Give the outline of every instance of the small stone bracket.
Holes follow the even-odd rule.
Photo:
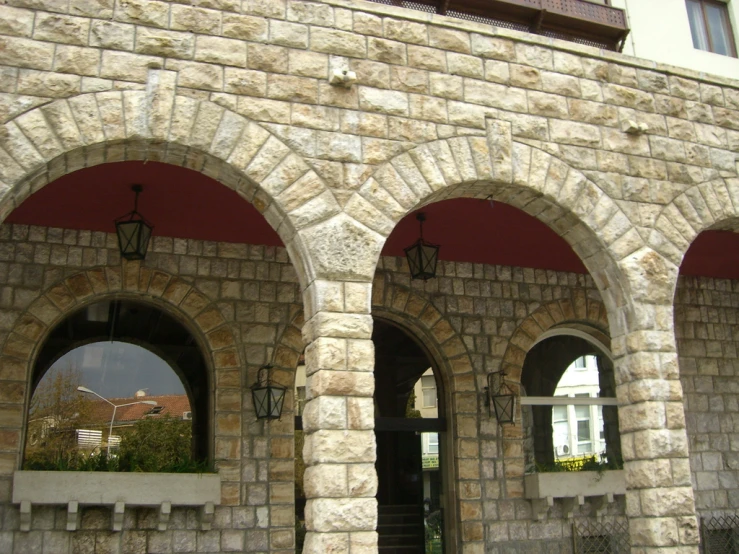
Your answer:
[[[114,504],[112,511],[112,531],[118,532],[122,530],[125,510],[125,503],[119,501]]]
[[[166,531],[167,529],[171,514],[171,502],[166,501],[161,504],[159,509],[158,528],[159,531]]]
[[[622,132],[633,135],[641,135],[646,133],[650,130],[647,124],[642,122],[638,123],[633,120],[626,120],[622,122]]]
[[[215,504],[212,502],[208,502],[203,505],[200,516],[201,531],[207,531],[211,530],[212,524],[214,520],[215,510]]]
[[[78,501],[74,500],[68,503],[67,508],[66,531],[76,531],[80,525],[81,513]]]
[[[596,518],[599,520],[604,516],[607,509],[608,505],[614,502],[614,496],[611,492],[601,496],[595,497],[591,500],[591,504],[596,514]]]
[[[549,510],[553,506],[554,502],[553,497],[549,496],[551,497],[533,499],[531,500],[532,504],[533,514],[536,520],[541,520],[546,518]]]
[[[346,88],[350,88],[357,81],[357,77],[356,72],[344,69],[334,69],[331,74],[329,80],[329,84],[335,86],[340,86]]]
[[[575,508],[579,507],[584,505],[585,500],[584,496],[580,495],[576,497],[568,497],[562,499],[563,509],[563,514],[567,519],[571,519],[573,516]]]
[[[24,501],[26,500],[20,502],[20,530],[26,532],[30,531],[31,526],[32,514],[32,505],[30,501]]]
[[[104,507],[111,510],[110,523],[111,531],[123,531],[124,518],[127,507],[145,507],[158,512],[158,527],[163,530],[168,528],[173,508],[180,506],[203,510],[201,520],[204,529],[209,529],[214,519],[215,507],[221,500],[221,477],[217,474],[120,473],[114,472],[47,472],[16,470],[13,475],[13,503],[20,506],[20,530],[30,532],[32,525],[32,510],[34,505],[66,507],[66,528],[70,531],[79,530],[82,525],[81,513],[86,505]]]

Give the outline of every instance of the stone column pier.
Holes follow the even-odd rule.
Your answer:
[[[377,553],[377,476],[374,464],[376,459],[373,394],[374,390],[374,349],[372,341],[372,318],[370,314],[370,284],[315,281],[306,292],[306,310],[310,315],[304,327],[306,374],[306,405],[303,412],[303,427],[305,434],[304,460],[306,465],[304,484],[307,501],[306,510],[306,524],[308,532],[303,552],[307,554],[345,553],[366,554]]]
[[[633,553],[657,552],[686,554],[698,552],[699,534],[690,471],[688,442],[673,322],[673,298],[677,269],[653,251],[645,248],[626,259],[625,272],[631,282],[632,302],[624,323],[624,332],[612,342],[615,360],[621,441],[626,473],[626,507]]]

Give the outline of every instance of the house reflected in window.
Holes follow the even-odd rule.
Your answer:
[[[54,362],[44,374],[35,389],[30,403],[25,458],[25,465],[61,469],[75,457],[103,452],[110,456],[116,453],[121,444],[122,437],[140,421],[149,418],[168,418],[185,421],[190,435],[192,414],[190,401],[178,376],[164,360],[147,349],[126,342],[107,341],[88,344],[72,349]]]
[[[552,426],[555,455],[557,459],[605,454],[605,440],[603,424],[602,406],[592,405],[552,405]],[[600,392],[597,356],[587,355],[576,359],[567,369],[560,380],[554,393],[554,397],[587,398],[597,398]]]

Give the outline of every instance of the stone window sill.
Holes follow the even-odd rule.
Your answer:
[[[32,505],[67,505],[67,531],[73,531],[79,528],[80,506],[110,506],[112,510],[111,530],[119,532],[122,528],[124,511],[126,506],[159,508],[159,531],[167,529],[172,506],[200,507],[200,524],[202,530],[209,530],[214,516],[214,507],[221,502],[220,476],[216,474],[140,473],[42,471],[15,471],[13,479],[13,503],[20,504],[21,531],[31,530]]]
[[[539,519],[543,519],[553,505],[555,499],[561,499],[566,517],[572,517],[575,507],[583,505],[586,498],[594,506],[596,515],[600,517],[606,509],[608,504],[614,502],[614,495],[625,495],[625,479],[623,470],[607,470],[602,472],[592,471],[539,473],[524,476],[525,497],[531,500],[535,516]]]

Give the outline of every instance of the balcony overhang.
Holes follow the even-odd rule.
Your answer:
[[[379,3],[419,10],[542,35],[571,41],[611,50],[620,51],[629,32],[625,11],[619,8],[582,0],[412,0],[371,0]]]

